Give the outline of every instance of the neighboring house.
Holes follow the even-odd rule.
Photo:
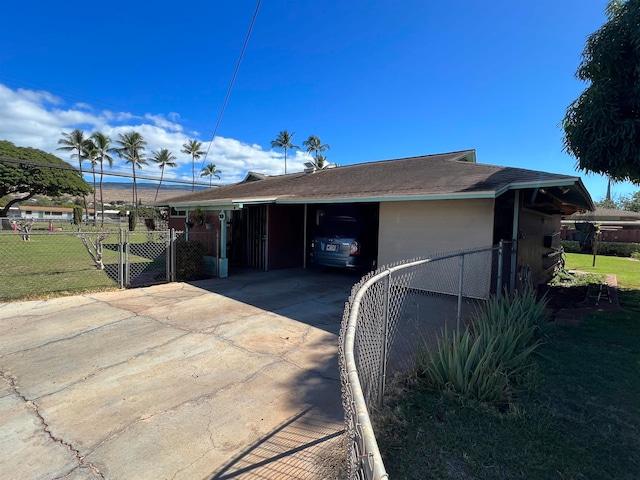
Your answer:
[[[121,214],[119,210],[112,210],[104,209],[104,216],[105,220],[107,220],[119,222],[120,220]],[[93,221],[94,217],[96,214],[94,208],[89,208],[83,216],[84,221]],[[97,214],[97,219],[99,222],[102,217],[102,210],[98,209]]]
[[[640,243],[640,213],[614,209],[596,208],[595,211],[586,213],[576,213],[572,215],[563,217],[562,222],[562,239],[567,240],[579,240],[581,233],[576,228],[576,224],[587,222],[599,225],[601,233],[599,241],[611,242]]]
[[[63,221],[68,222],[73,220],[73,208],[48,206],[43,207],[39,206],[20,205],[19,208],[21,218],[29,220],[42,221]]]
[[[402,260],[458,250],[497,244],[501,240],[517,240],[517,257],[510,272],[512,281],[522,269],[530,273],[535,283],[547,281],[558,258],[554,247],[559,246],[561,216],[595,209],[592,200],[579,177],[477,163],[474,149],[458,152],[357,164],[312,172],[273,176],[250,174],[241,182],[167,200],[161,204],[170,207],[170,227],[182,230],[191,212],[197,205],[207,213],[207,221],[216,223],[215,229],[221,229],[221,256],[231,258],[231,265],[268,270],[292,267],[306,267],[309,260],[309,246],[319,218],[327,212],[333,215],[357,213],[366,222],[376,249],[377,265],[383,265]],[[188,230],[194,233],[204,232],[204,227],[194,227]],[[222,223],[217,219],[220,215],[226,219]]]

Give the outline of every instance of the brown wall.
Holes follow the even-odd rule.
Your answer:
[[[545,257],[554,250],[544,246],[544,236],[550,234],[560,231],[561,219],[561,215],[550,215],[542,214],[529,210],[523,209],[520,211],[519,226],[518,257],[518,272],[522,266],[529,266],[531,269],[532,279],[534,285],[545,283],[552,277],[553,270],[549,268],[554,262],[555,259]]]
[[[281,205],[273,204],[269,205],[268,224],[268,235],[269,239],[268,252],[268,270],[298,267],[303,267],[304,243],[304,205]]]
[[[216,255],[216,250],[216,232],[220,232],[220,221],[218,216],[220,212],[216,210],[217,211],[205,211],[206,214],[205,219],[202,225],[195,225],[189,229],[189,240],[200,242],[205,246],[207,255]],[[187,218],[181,217],[175,218],[171,217],[168,222],[169,228],[174,228],[179,231],[185,231],[186,229],[185,223]],[[208,230],[204,224],[209,223],[214,224],[214,230]],[[223,252],[217,252],[219,255]]]

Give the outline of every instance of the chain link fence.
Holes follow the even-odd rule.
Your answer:
[[[339,358],[346,426],[349,437],[349,479],[388,479],[369,416],[369,409],[382,406],[387,383],[393,376],[405,374],[415,368],[417,355],[435,341],[435,336],[445,329],[461,328],[480,302],[487,299],[491,293],[499,294],[509,282],[510,246],[502,243],[500,246],[480,248],[426,259],[415,260],[380,268],[366,276],[353,287],[349,300],[345,307],[339,341]]]
[[[208,254],[207,239],[172,230],[156,230],[130,232],[126,230],[96,231],[90,229],[81,231],[61,231],[55,227],[51,230],[32,230],[27,233],[9,228],[0,231],[0,301],[7,301],[115,288],[138,287],[173,281],[188,281],[216,277],[216,258]]]

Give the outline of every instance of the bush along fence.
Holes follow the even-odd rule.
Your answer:
[[[215,276],[215,271],[207,267],[206,248],[192,233],[189,239],[185,233],[173,230],[131,232],[126,230],[104,231],[32,231],[26,236],[21,231],[5,230],[0,236],[0,301],[34,298],[54,294],[73,293],[113,288],[127,288],[176,281],[191,281]]]
[[[415,370],[426,345],[437,345],[438,337],[443,331],[457,336],[478,309],[493,294],[501,296],[504,286],[509,284],[511,244],[507,242],[492,246],[382,267],[366,276],[354,286],[344,311],[339,342],[339,361],[346,429],[349,437],[348,450],[349,479],[372,479],[379,480],[388,478],[378,447],[369,412],[382,406],[386,386],[393,378]]]

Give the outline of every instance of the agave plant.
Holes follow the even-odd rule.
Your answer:
[[[538,300],[534,291],[524,291],[517,295],[505,295],[500,298],[492,298],[473,317],[468,329],[464,332],[456,331],[451,335],[446,329],[437,341],[437,349],[429,352],[418,365],[427,385],[442,391],[450,390],[465,398],[490,403],[503,403],[509,401],[516,385],[531,366],[531,356],[541,344],[541,337],[550,327],[544,315],[546,299]]]

